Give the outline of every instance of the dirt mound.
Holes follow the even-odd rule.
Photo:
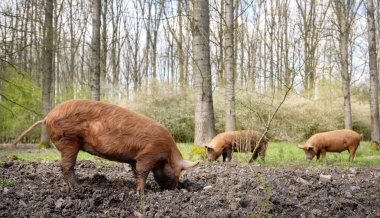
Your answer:
[[[171,191],[160,191],[151,174],[147,182],[144,197],[135,194],[133,174],[128,165],[96,165],[90,161],[79,161],[76,167],[81,186],[74,192],[68,193],[62,180],[59,162],[48,164],[33,162],[23,163],[9,160],[4,163],[0,169],[1,188],[0,209],[0,217],[24,217],[28,216],[47,217],[90,217],[140,217],[144,215],[148,217],[250,217],[255,216],[262,217],[271,214],[276,217],[380,217],[380,200],[378,196],[380,192],[380,167],[374,168],[355,168],[347,169],[333,168],[323,169],[289,168],[277,169],[230,163],[203,163],[198,167],[182,175],[179,189]]]

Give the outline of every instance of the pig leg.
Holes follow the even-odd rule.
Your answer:
[[[79,151],[79,145],[78,143],[74,141],[65,140],[61,140],[57,142],[55,142],[56,148],[60,151],[61,155],[61,165],[63,176],[64,182],[68,185],[69,189],[69,190],[73,190],[74,188],[77,184],[77,180],[75,174],[74,168],[76,161],[77,155]]]
[[[227,150],[226,154],[227,152],[227,161],[230,162],[231,162],[232,158],[232,149],[228,149],[230,150]]]
[[[325,162],[326,162],[326,150],[321,150],[320,153],[322,156],[322,161]]]
[[[224,151],[222,153],[223,158],[223,162],[225,162],[227,157],[227,153],[228,152]]]
[[[149,173],[155,165],[157,163],[156,158],[150,155],[148,156],[144,156],[137,158],[136,159],[135,169],[136,183],[136,189],[137,193],[141,193],[139,192],[144,190],[145,182]]]
[[[264,146],[266,145],[263,145],[259,150],[259,155],[262,161],[266,160],[265,159],[265,155],[266,149]]]
[[[319,150],[316,155],[317,160],[321,159],[320,158],[321,152]]]
[[[350,156],[349,155],[349,160],[351,163],[354,159],[357,148],[358,147],[350,147],[348,148]]]

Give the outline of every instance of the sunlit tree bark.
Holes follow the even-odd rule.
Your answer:
[[[215,135],[215,127],[213,103],[211,84],[211,70],[210,57],[209,34],[209,24],[210,20],[209,15],[209,2],[204,0],[194,0],[193,4],[192,31],[193,39],[192,43],[193,49],[193,68],[194,78],[195,100],[195,144],[202,145],[210,141]]]

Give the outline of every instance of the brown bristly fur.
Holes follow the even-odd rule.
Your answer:
[[[345,129],[341,130],[337,130],[326,132],[316,134],[310,137],[303,146],[297,146],[304,150],[309,160],[313,159],[316,154],[318,159],[321,154],[324,161],[326,158],[326,152],[341,152],[347,149],[350,154],[349,161],[353,161],[357,149],[360,143],[361,137],[357,132],[350,130]]]
[[[255,148],[258,141],[262,135],[260,132],[252,130],[244,130],[240,131],[230,131],[221,133],[214,137],[211,142],[206,145],[208,155],[210,159],[215,160],[221,155],[223,155],[223,161],[227,160],[231,161],[233,151],[242,152],[253,152]],[[254,154],[255,160],[259,154],[263,161],[265,158],[265,154],[268,142],[267,138],[263,137],[261,141],[257,150],[257,154]]]
[[[69,100],[57,106],[45,117],[44,121],[50,137],[52,141],[61,154],[61,163],[64,179],[71,189],[76,183],[76,178],[74,172],[74,167],[79,149],[101,157],[111,160],[128,163],[131,165],[136,177],[136,188],[139,192],[144,186],[145,180],[150,170],[153,171],[156,180],[163,189],[174,189],[177,185],[181,171],[187,168],[194,166],[195,164],[184,160],[174,140],[166,128],[149,118],[131,110],[114,105],[91,100]],[[20,138],[42,121],[39,121],[17,138]]]

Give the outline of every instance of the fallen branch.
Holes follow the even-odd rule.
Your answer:
[[[249,163],[253,162],[254,157],[258,150],[260,144],[262,140],[265,136],[269,130],[271,123],[282,105],[283,105],[288,95],[292,89],[294,80],[294,76],[291,83],[291,84],[287,89],[284,96],[282,100],[268,121],[268,122],[263,133],[256,144],[255,148],[249,161]]]

